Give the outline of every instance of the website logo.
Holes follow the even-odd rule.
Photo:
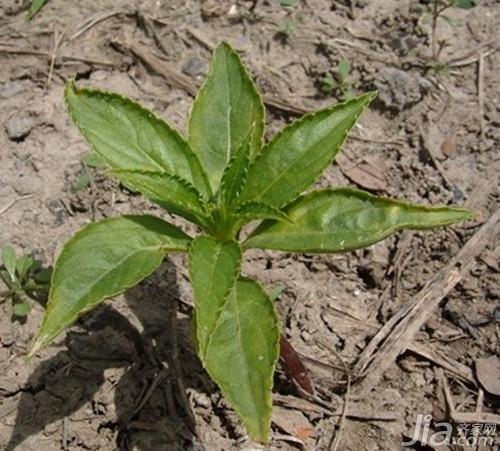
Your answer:
[[[431,431],[432,415],[418,414],[415,429],[412,438],[408,441],[403,441],[401,446],[409,447],[418,443],[431,446],[448,445],[475,446],[481,445],[486,446],[493,446],[497,431],[496,429],[497,425],[493,423],[463,423],[457,424],[454,428],[452,423],[446,422],[438,422],[433,425],[433,431]]]

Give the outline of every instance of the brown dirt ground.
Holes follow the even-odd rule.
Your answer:
[[[499,206],[500,70],[500,2],[484,0],[475,9],[449,11],[459,24],[439,23],[438,37],[448,42],[440,58],[455,61],[449,70],[436,74],[425,70],[430,50],[428,25],[419,20],[424,1],[358,0],[351,11],[348,1],[300,0],[287,9],[275,1],[168,0],[77,2],[52,0],[32,23],[25,22],[26,0],[1,0],[0,7],[0,187],[0,247],[10,243],[19,252],[31,253],[50,266],[63,242],[88,221],[129,212],[165,213],[92,170],[93,184],[74,194],[70,189],[84,169],[80,160],[89,150],[65,112],[62,96],[64,82],[73,75],[83,84],[114,90],[143,102],[183,130],[192,97],[122,46],[129,41],[161,58],[195,85],[203,79],[211,56],[206,44],[227,40],[240,50],[263,92],[309,110],[336,102],[335,94],[321,94],[317,82],[344,58],[352,62],[354,90],[360,92],[376,87],[382,92],[344,147],[344,158],[330,168],[318,184],[355,185],[415,202],[469,205],[481,214],[477,221],[431,232],[399,234],[368,249],[344,255],[299,255],[254,251],[247,254],[244,271],[259,278],[266,287],[286,286],[277,303],[284,333],[303,358],[318,392],[318,400],[302,399],[280,368],[276,377],[275,413],[270,450],[327,450],[332,436],[338,433],[340,413],[346,398],[346,366],[352,368],[373,335],[399,310],[413,300],[420,288],[454,255]],[[0,448],[24,450],[211,450],[248,449],[252,446],[230,408],[199,365],[190,343],[190,321],[185,305],[193,302],[182,255],[173,255],[150,280],[84,317],[76,326],[28,363],[22,357],[42,317],[43,308],[36,303],[25,323],[11,321],[11,303],[0,304]],[[498,317],[500,290],[498,236],[492,236],[487,249],[477,258],[474,266],[431,314],[411,342],[442,357],[431,361],[412,351],[401,354],[367,396],[353,396],[361,375],[355,374],[337,450],[398,450],[403,437],[412,436],[417,414],[432,414],[435,422],[449,418],[439,378],[443,357],[473,370],[476,359],[499,354],[500,327]],[[466,383],[446,369],[445,376],[459,411],[475,411],[479,385],[473,380]],[[294,117],[272,108],[267,116],[270,134]],[[486,393],[481,407],[486,412],[499,414],[499,399]],[[64,32],[48,83],[54,38]],[[90,19],[103,19],[74,37]],[[34,194],[2,211],[3,207],[26,194]],[[439,450],[463,448],[442,445]],[[499,450],[499,437],[491,449]]]

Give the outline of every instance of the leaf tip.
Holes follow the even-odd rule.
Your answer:
[[[74,77],[72,77],[67,80],[64,90],[64,99],[66,107],[71,114],[71,104],[70,106],[71,98],[75,97],[78,91],[78,89],[76,86]]]
[[[378,90],[372,90],[374,91],[369,91],[363,94],[363,96],[365,99],[366,104],[368,105],[374,101],[378,95]]]
[[[78,90],[77,89],[75,82],[75,79],[76,78],[72,77],[68,79],[65,86],[65,94],[70,93],[74,93]]]
[[[474,211],[469,209],[463,208],[453,208],[453,211],[458,214],[457,215],[456,222],[476,219],[480,217],[480,213]]]
[[[218,56],[221,57],[229,56],[230,57],[236,58],[241,61],[239,53],[238,53],[235,49],[229,42],[225,41],[221,41],[219,45],[215,48],[214,53],[214,57]]]
[[[226,41],[221,41],[219,45],[216,47],[215,51],[229,51],[233,53],[235,53],[235,51],[231,45]]]
[[[460,222],[472,220],[477,219],[480,215],[480,214],[469,209],[455,207],[451,207],[430,207],[439,211],[439,210],[445,214],[445,220],[443,221],[443,225],[451,225]]]

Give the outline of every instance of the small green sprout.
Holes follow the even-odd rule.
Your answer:
[[[50,270],[43,268],[41,263],[28,254],[22,256],[18,258],[11,246],[7,246],[2,249],[1,255],[3,264],[0,270],[0,277],[7,289],[7,291],[0,293],[0,300],[11,299],[13,304],[12,311],[15,318],[23,318],[27,316],[31,309],[32,305],[32,300],[36,298],[37,294],[45,294],[49,291]]]
[[[278,29],[276,33],[276,37],[283,41],[286,41],[291,38],[296,31],[297,27],[297,21],[293,18],[285,18],[279,25]]]
[[[90,178],[92,177],[86,169],[85,167],[80,173],[75,183],[71,185],[70,190],[73,193],[79,192],[83,190],[88,187],[91,183],[92,179]]]
[[[328,74],[322,78],[320,82],[321,90],[325,93],[335,93],[343,100],[348,100],[354,97],[353,88],[352,90],[353,83],[351,79],[351,65],[349,61],[345,59],[342,59],[332,74]]]
[[[209,74],[193,103],[185,138],[170,125],[139,104],[118,94],[77,87],[72,80],[65,87],[65,100],[71,117],[96,154],[106,162],[107,173],[168,211],[196,224],[199,233],[193,237],[159,217],[148,215],[129,215],[108,218],[86,226],[65,244],[55,264],[45,316],[29,352],[30,356],[41,350],[85,313],[142,281],[159,267],[169,252],[187,252],[195,303],[193,334],[197,353],[208,374],[217,384],[245,425],[250,437],[259,442],[268,443],[271,418],[273,377],[279,356],[280,322],[272,299],[280,295],[281,286],[267,293],[258,282],[241,273],[244,251],[255,248],[308,253],[346,252],[371,245],[402,229],[426,229],[448,225],[473,217],[470,211],[458,208],[421,206],[381,197],[350,188],[310,189],[325,169],[331,165],[350,131],[377,94],[370,92],[307,115],[285,127],[268,142],[264,142],[264,107],[258,91],[236,52],[224,42],[215,51]]]
[[[458,22],[454,19],[446,14],[444,13],[450,8],[456,7],[463,9],[470,9],[476,6],[478,0],[434,0],[429,3],[428,9],[421,17],[420,21],[423,23],[430,23],[431,27],[431,34],[430,38],[431,42],[431,69],[437,73],[443,73],[445,66],[440,60],[440,56],[443,50],[448,44],[446,41],[437,39],[437,28],[439,19],[443,19],[452,26],[457,26]]]
[[[29,20],[33,19],[34,16],[38,14],[43,7],[44,7],[48,0],[32,0],[29,11],[28,12],[27,19]]]

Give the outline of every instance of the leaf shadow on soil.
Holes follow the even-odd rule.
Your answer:
[[[102,421],[98,428],[108,428],[117,432],[117,447],[122,450],[133,449],[148,451],[168,449],[187,449],[197,442],[194,431],[194,418],[187,401],[183,378],[188,377],[188,386],[197,385],[198,390],[206,391],[211,385],[206,378],[190,343],[191,329],[189,318],[177,320],[177,303],[174,299],[179,296],[175,266],[167,260],[155,274],[125,295],[128,306],[142,325],[142,332],[108,303],[83,318],[79,323],[84,332],[69,331],[65,341],[66,348],[41,364],[30,377],[22,390],[13,431],[5,450],[14,451],[28,437],[41,431],[51,423],[69,417],[87,403],[92,412],[85,416],[80,413],[68,423],[68,440],[72,440],[71,431],[75,422],[93,420],[102,415]],[[115,387],[107,378],[105,371],[115,368],[126,368]],[[105,383],[110,384],[111,400],[98,391]]]

